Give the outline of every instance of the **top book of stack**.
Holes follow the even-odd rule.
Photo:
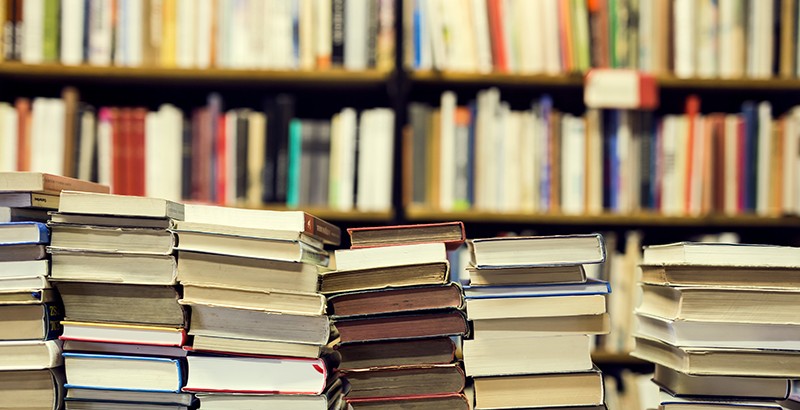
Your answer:
[[[134,196],[118,195],[99,193],[64,191],[61,195],[58,211],[61,213],[70,214],[104,215],[123,217],[152,218],[158,218],[180,220],[184,220],[184,208],[182,204],[163,199]]]
[[[0,192],[34,192],[55,195],[59,195],[63,190],[102,193],[110,193],[109,187],[101,184],[91,182],[63,176],[37,172],[0,172]]]
[[[601,263],[605,261],[606,254],[602,236],[598,234],[584,234],[582,235],[542,236],[508,237],[477,239],[468,242],[471,256],[471,264],[476,268],[480,269],[557,266]]]

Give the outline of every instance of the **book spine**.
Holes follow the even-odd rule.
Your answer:
[[[247,197],[247,190],[250,183],[248,179],[248,148],[250,136],[249,135],[249,121],[248,112],[244,111],[237,114],[236,126],[237,134],[236,157],[236,197],[237,201],[245,201]]]
[[[299,119],[292,119],[289,125],[288,158],[288,178],[286,198],[286,205],[291,208],[296,208],[300,203],[300,184],[301,162],[303,139],[302,132],[304,127]]]
[[[47,303],[43,303],[44,312],[43,319],[43,323],[45,331],[44,334],[44,340],[53,340],[58,338],[62,334],[63,330],[62,322],[64,319],[64,309],[60,304],[45,302]]]
[[[345,0],[332,0],[332,33],[331,38],[332,42],[331,55],[332,65],[336,67],[340,67],[344,65],[345,27]]]
[[[277,97],[278,115],[277,121],[278,127],[277,154],[275,180],[275,194],[274,201],[280,203],[285,203],[287,198],[288,168],[289,125],[294,115],[294,97],[285,94]]]

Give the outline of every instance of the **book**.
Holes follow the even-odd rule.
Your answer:
[[[501,286],[482,286],[478,287],[466,286],[464,290],[466,300],[467,299],[524,298],[547,297],[552,297],[576,295],[588,295],[607,294],[611,292],[611,288],[608,282],[594,279],[582,283],[560,284],[549,284],[534,286],[523,285]]]
[[[301,211],[276,211],[235,208],[190,204],[185,206],[185,222],[244,228],[252,228],[279,231],[287,231],[301,233],[318,238],[327,244],[339,245],[341,232],[338,227],[317,217]]]
[[[68,352],[89,353],[96,354],[119,355],[148,356],[170,358],[186,358],[187,352],[182,346],[170,346],[147,344],[139,344],[125,343],[73,340],[63,340],[63,351]]]
[[[296,357],[317,358],[329,349],[318,344],[307,344],[288,342],[282,342],[266,340],[245,339],[230,337],[209,336],[198,334],[193,336],[192,346],[192,350],[199,352],[227,352],[233,354],[250,354],[266,356],[275,356]]]
[[[29,192],[44,193],[58,196],[63,191],[78,191],[100,193],[109,193],[109,187],[104,185],[63,176],[39,172],[0,172],[0,191],[5,192]]]
[[[65,409],[68,410],[164,410],[165,407],[176,410],[189,410],[190,407],[178,405],[168,405],[146,404],[135,402],[127,403],[104,401],[94,401],[70,400],[65,403]]]
[[[40,276],[12,276],[4,277],[0,276],[0,293],[16,292],[21,291],[37,292],[40,293],[51,288],[50,284],[45,276]],[[41,295],[31,295],[35,298],[46,300],[50,298],[40,294]]]
[[[251,228],[234,227],[225,225],[219,225],[200,223],[181,221],[176,221],[171,229],[174,232],[200,233],[207,234],[211,234],[258,239],[288,241],[300,241],[314,248],[323,249],[325,243],[316,237],[310,236],[304,233],[282,230]]]
[[[15,370],[34,370],[55,368],[62,365],[61,346],[61,342],[57,340],[35,341],[26,340],[24,341],[0,341],[0,371]]]
[[[37,285],[34,287],[29,286],[0,290],[0,306],[5,305],[36,305],[48,303],[52,303],[58,299],[56,292],[48,287],[43,288]],[[41,280],[41,278],[33,278],[36,280]],[[23,280],[19,280],[16,282],[23,282]],[[0,286],[5,283],[0,282]]]
[[[370,369],[360,369],[344,371],[343,375],[351,385],[351,389],[348,395],[348,399],[363,398],[377,398],[440,395],[458,393],[465,387],[465,375],[458,364],[446,364],[444,365],[420,365]]]
[[[13,222],[23,222],[27,221],[40,222],[48,222],[49,217],[46,209],[34,209],[18,208],[4,207],[0,206],[0,223]]]
[[[174,221],[168,219],[160,218],[127,217],[123,216],[107,215],[79,214],[69,214],[57,212],[50,212],[50,222],[54,224],[112,227],[123,228],[139,228],[162,229],[168,229],[173,227]]]
[[[117,284],[69,282],[59,282],[55,285],[63,300],[67,320],[81,322],[122,323],[184,327],[188,315],[178,303],[179,294],[173,286],[156,286]]]
[[[193,392],[256,393],[298,394],[320,394],[325,390],[329,369],[336,365],[323,358],[312,359],[246,356],[216,356],[191,354],[187,358],[189,374],[184,391]]]
[[[646,284],[678,287],[689,286],[738,287],[757,288],[761,287],[794,289],[800,286],[800,270],[789,268],[785,268],[730,266],[665,265],[641,265],[642,276],[641,281]]]
[[[519,298],[496,298],[466,299],[466,309],[469,320],[512,318],[549,317],[560,317],[584,315],[594,315],[606,313],[606,297],[600,293],[593,295],[585,295]]]
[[[653,378],[653,382],[673,396],[717,396],[779,400],[787,398],[789,394],[791,386],[790,380],[780,378],[754,377],[710,376],[691,376],[661,365],[655,365],[655,370]]]
[[[0,372],[0,407],[11,408],[18,406],[23,403],[29,408],[58,409],[64,398],[65,392],[63,386],[64,377],[62,368],[55,369],[8,371]]]
[[[752,400],[743,400],[735,398],[725,398],[723,401],[718,398],[706,398],[702,397],[694,398],[686,398],[672,397],[667,393],[662,391],[660,394],[661,398],[659,410],[685,409],[714,410],[727,408],[741,410],[783,410],[782,406],[776,403],[768,401]]]
[[[245,288],[237,288],[203,285],[196,285],[190,282],[182,282],[183,290],[183,297],[180,302],[191,305],[198,304],[237,308],[254,309],[273,312],[303,315],[323,315],[326,311],[326,304],[325,297],[317,293],[310,293],[288,292],[277,290],[253,290]]]
[[[313,247],[299,240],[295,241],[268,240],[256,238],[201,233],[197,232],[180,231],[176,233],[178,240],[178,250],[183,251],[210,253],[249,258],[268,259],[289,262],[301,262],[318,265],[327,266],[329,258],[327,252]]]
[[[58,337],[62,329],[60,323],[64,316],[63,310],[57,304],[49,302],[38,304],[16,305],[0,305],[0,312],[2,312],[0,323],[0,340],[50,340]]]
[[[254,290],[278,290],[290,292],[316,292],[318,285],[318,268],[313,265],[297,262],[289,262],[250,258],[179,251],[178,256],[179,263],[177,269],[179,281],[201,285],[231,287],[239,287]],[[223,271],[228,273],[225,275],[219,275]]]
[[[396,287],[443,284],[449,282],[449,264],[446,260],[441,262],[403,265],[385,267],[331,271],[323,272],[320,276],[320,292],[326,294]]]
[[[766,289],[744,289],[693,287],[674,287],[650,285],[643,285],[642,301],[637,309],[638,313],[674,320],[686,320],[747,323],[798,324],[800,323],[790,312],[798,302],[798,292],[794,290]]]
[[[47,255],[46,250],[46,246],[43,244],[22,244],[18,245],[6,245],[0,246],[0,262],[28,261],[45,259]]]
[[[378,398],[354,398],[347,400],[353,409],[371,409],[400,410],[408,408],[408,406],[417,406],[421,408],[443,408],[457,410],[466,410],[470,409],[468,398],[461,394],[455,393],[424,396],[409,396]]]
[[[0,262],[0,278],[33,277],[43,277],[47,276],[50,270],[50,264],[48,260],[44,259],[32,260],[10,261]]]
[[[593,371],[561,374],[524,375],[505,377],[478,377],[474,378],[475,400],[475,408],[588,408],[604,408],[605,395],[601,373],[596,367]]]
[[[328,303],[330,307],[329,315],[336,318],[383,314],[403,313],[421,311],[451,309],[461,309],[464,303],[461,288],[453,282],[446,285],[398,288],[355,292],[338,294],[329,298]]]
[[[342,320],[337,320],[335,325],[338,330],[341,343],[377,341],[393,339],[409,339],[441,336],[464,335],[468,333],[469,329],[464,314],[458,310],[441,313],[423,313],[357,318]]]
[[[676,264],[726,266],[780,267],[793,268],[800,266],[800,248],[768,245],[717,243],[680,242],[671,244],[645,247],[642,263],[646,265],[672,265]]]
[[[345,406],[342,395],[348,391],[349,386],[339,378],[335,378],[327,384],[326,390],[322,394],[312,395],[262,394],[239,394],[215,392],[208,393],[200,392],[195,395],[203,408],[214,410],[244,410],[254,408],[262,408],[266,406],[288,410],[318,410],[341,409]]]
[[[661,342],[641,337],[636,337],[636,346],[632,355],[641,359],[665,366],[686,374],[695,375],[741,376],[746,377],[760,376],[769,377],[792,378],[798,377],[798,368],[796,364],[800,363],[800,355],[795,351],[752,349],[732,349],[700,347],[677,347]]]
[[[327,316],[315,316],[273,313],[259,310],[250,310],[197,304],[191,305],[192,313],[189,329],[189,334],[195,336],[207,336],[281,342],[313,344],[321,346],[327,344],[330,334],[330,324]]]
[[[437,242],[444,242],[449,251],[459,247],[465,240],[463,222],[446,222],[442,223],[405,225],[374,227],[347,228],[351,243],[351,248],[376,247],[380,246]]]
[[[590,354],[590,336],[586,335],[550,336],[532,336],[512,334],[501,338],[482,338],[480,333],[476,332],[472,340],[464,340],[463,351],[466,374],[473,377],[524,374],[557,373],[587,371],[593,369]],[[497,348],[502,345],[502,349]]]
[[[38,193],[19,192],[0,192],[0,206],[15,208],[25,208],[54,210],[59,208],[60,201],[60,197],[57,195]]]
[[[186,332],[183,328],[148,326],[124,324],[62,321],[63,332],[59,339],[76,341],[99,342],[154,345],[167,346],[182,346],[186,341]]]
[[[50,244],[52,250],[78,250],[96,252],[108,252],[136,254],[170,255],[173,251],[175,240],[172,233],[164,229],[130,228],[51,224],[52,237]]]
[[[171,255],[158,255],[111,252],[97,252],[55,248],[50,247],[50,252],[52,261],[51,276],[52,280],[66,282],[101,282],[123,284],[158,285],[172,285],[176,284],[177,266],[175,257]]]
[[[165,405],[169,404],[174,405],[189,406],[192,404],[193,398],[191,394],[187,393],[131,391],[121,390],[108,390],[81,388],[72,387],[66,393],[66,400],[69,402],[81,401],[104,402],[122,402],[151,403],[154,405],[160,404]]]
[[[184,370],[180,360],[155,357],[89,354],[67,352],[63,354],[67,380],[66,389],[81,388],[131,390],[138,390],[152,392],[179,392],[183,384],[183,378]]]
[[[434,364],[445,364],[453,362],[456,354],[456,345],[450,337],[433,337],[435,338],[404,340],[392,340],[361,343],[341,344],[334,347],[340,356],[339,369],[351,369],[407,366],[421,363]]]
[[[467,266],[467,270],[469,274],[469,286],[475,286],[500,285],[530,285],[564,283],[580,283],[586,281],[586,275],[582,265],[564,265],[566,266],[509,268],[495,269],[480,269],[473,266]]]
[[[527,237],[508,237],[477,239],[467,242],[470,248],[471,260],[472,264],[479,268],[493,266],[500,267],[543,266],[574,264],[602,263],[605,259],[605,248],[601,234],[591,234],[589,235],[539,236]]]
[[[0,246],[4,245],[19,244],[41,244],[50,242],[50,232],[45,224],[38,222],[9,222],[5,223],[0,223]]]
[[[441,243],[425,243],[423,244],[402,245],[383,247],[344,250],[340,249],[335,251],[336,270],[342,271],[353,270],[361,270],[373,268],[380,268],[405,265],[412,261],[417,264],[443,262],[447,261],[445,245]]]
[[[64,191],[61,195],[58,211],[64,213],[119,216],[150,218],[166,218],[182,220],[184,215],[184,209],[182,204],[163,199],[133,196],[68,191]]]
[[[472,319],[473,331],[481,338],[486,339],[503,338],[512,335],[547,336],[585,334],[600,335],[609,333],[611,329],[611,322],[609,313],[602,314],[570,316],[521,318]]]

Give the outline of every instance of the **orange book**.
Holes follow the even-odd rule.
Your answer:
[[[554,213],[560,212],[561,196],[561,127],[561,113],[555,110],[551,112],[551,123],[550,130],[549,159],[551,172],[550,191],[550,197],[549,212]]]
[[[77,89],[73,87],[66,87],[62,92],[62,97],[65,107],[65,113],[64,167],[62,175],[74,177],[77,171],[75,161],[76,157],[75,152],[77,149],[76,142],[78,137],[76,134],[77,129],[76,124],[78,120],[77,115],[79,100],[79,95]]]
[[[172,67],[176,66],[176,43],[177,39],[176,32],[177,8],[177,0],[162,0],[162,38],[160,62],[163,67]]]
[[[427,177],[429,191],[428,189],[429,206],[433,209],[440,209],[440,177],[441,169],[440,165],[441,151],[441,111],[437,109],[431,114],[431,130],[428,142],[428,165],[429,173]]]
[[[25,98],[18,98],[15,102],[15,107],[18,117],[18,144],[17,171],[30,171],[30,156],[31,151],[30,142],[31,114],[31,103],[29,99]]]
[[[771,137],[771,171],[770,186],[772,190],[770,194],[771,199],[769,202],[769,214],[775,216],[780,216],[782,210],[783,196],[783,180],[786,176],[783,173],[783,165],[784,155],[782,154],[784,149],[784,140],[783,135],[785,131],[785,116],[775,121],[772,130],[773,130]]]
[[[571,14],[570,0],[559,0],[558,8],[559,18],[559,29],[561,48],[562,67],[566,72],[570,72],[575,69],[574,52],[574,44]]]
[[[691,204],[693,200],[692,191],[692,176],[694,171],[693,160],[695,154],[694,149],[694,140],[699,137],[695,135],[695,126],[700,109],[700,99],[697,95],[692,95],[687,98],[686,105],[686,111],[688,126],[688,134],[686,150],[688,159],[687,162],[685,192],[685,197],[684,212],[689,213],[691,209]]]

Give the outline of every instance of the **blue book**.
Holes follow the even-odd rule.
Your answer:
[[[67,378],[66,388],[70,389],[74,388],[102,390],[149,392],[180,392],[184,384],[184,376],[185,370],[181,360],[168,358],[154,357],[92,354],[63,352]]]
[[[415,0],[413,8],[413,39],[414,61],[414,69],[420,69],[422,64],[422,45],[423,37],[422,32],[423,28],[422,25],[424,24],[420,2],[420,0]]]
[[[544,166],[541,172],[539,188],[540,188],[540,211],[546,211],[550,210],[550,197],[552,173],[552,164],[550,164],[549,157],[543,161]],[[549,152],[551,148],[550,134],[552,125],[551,122],[551,116],[553,108],[553,103],[552,98],[548,95],[543,95],[540,99],[539,104],[540,116],[545,123],[545,129],[542,148],[544,152]]]
[[[750,101],[745,101],[741,108],[745,126],[745,151],[743,169],[744,177],[741,202],[744,206],[744,210],[749,211],[754,211],[756,206],[756,193],[758,146],[758,115],[757,108],[754,102]]]
[[[609,283],[605,281],[593,279],[589,279],[584,283],[528,285],[492,286],[481,286],[477,287],[469,286],[464,286],[465,299],[486,299],[519,298],[547,297],[566,296],[603,295],[611,293],[611,289]]]
[[[48,244],[50,241],[50,232],[46,224],[39,222],[8,222],[4,223],[0,223],[0,246],[5,245],[36,244]]]

